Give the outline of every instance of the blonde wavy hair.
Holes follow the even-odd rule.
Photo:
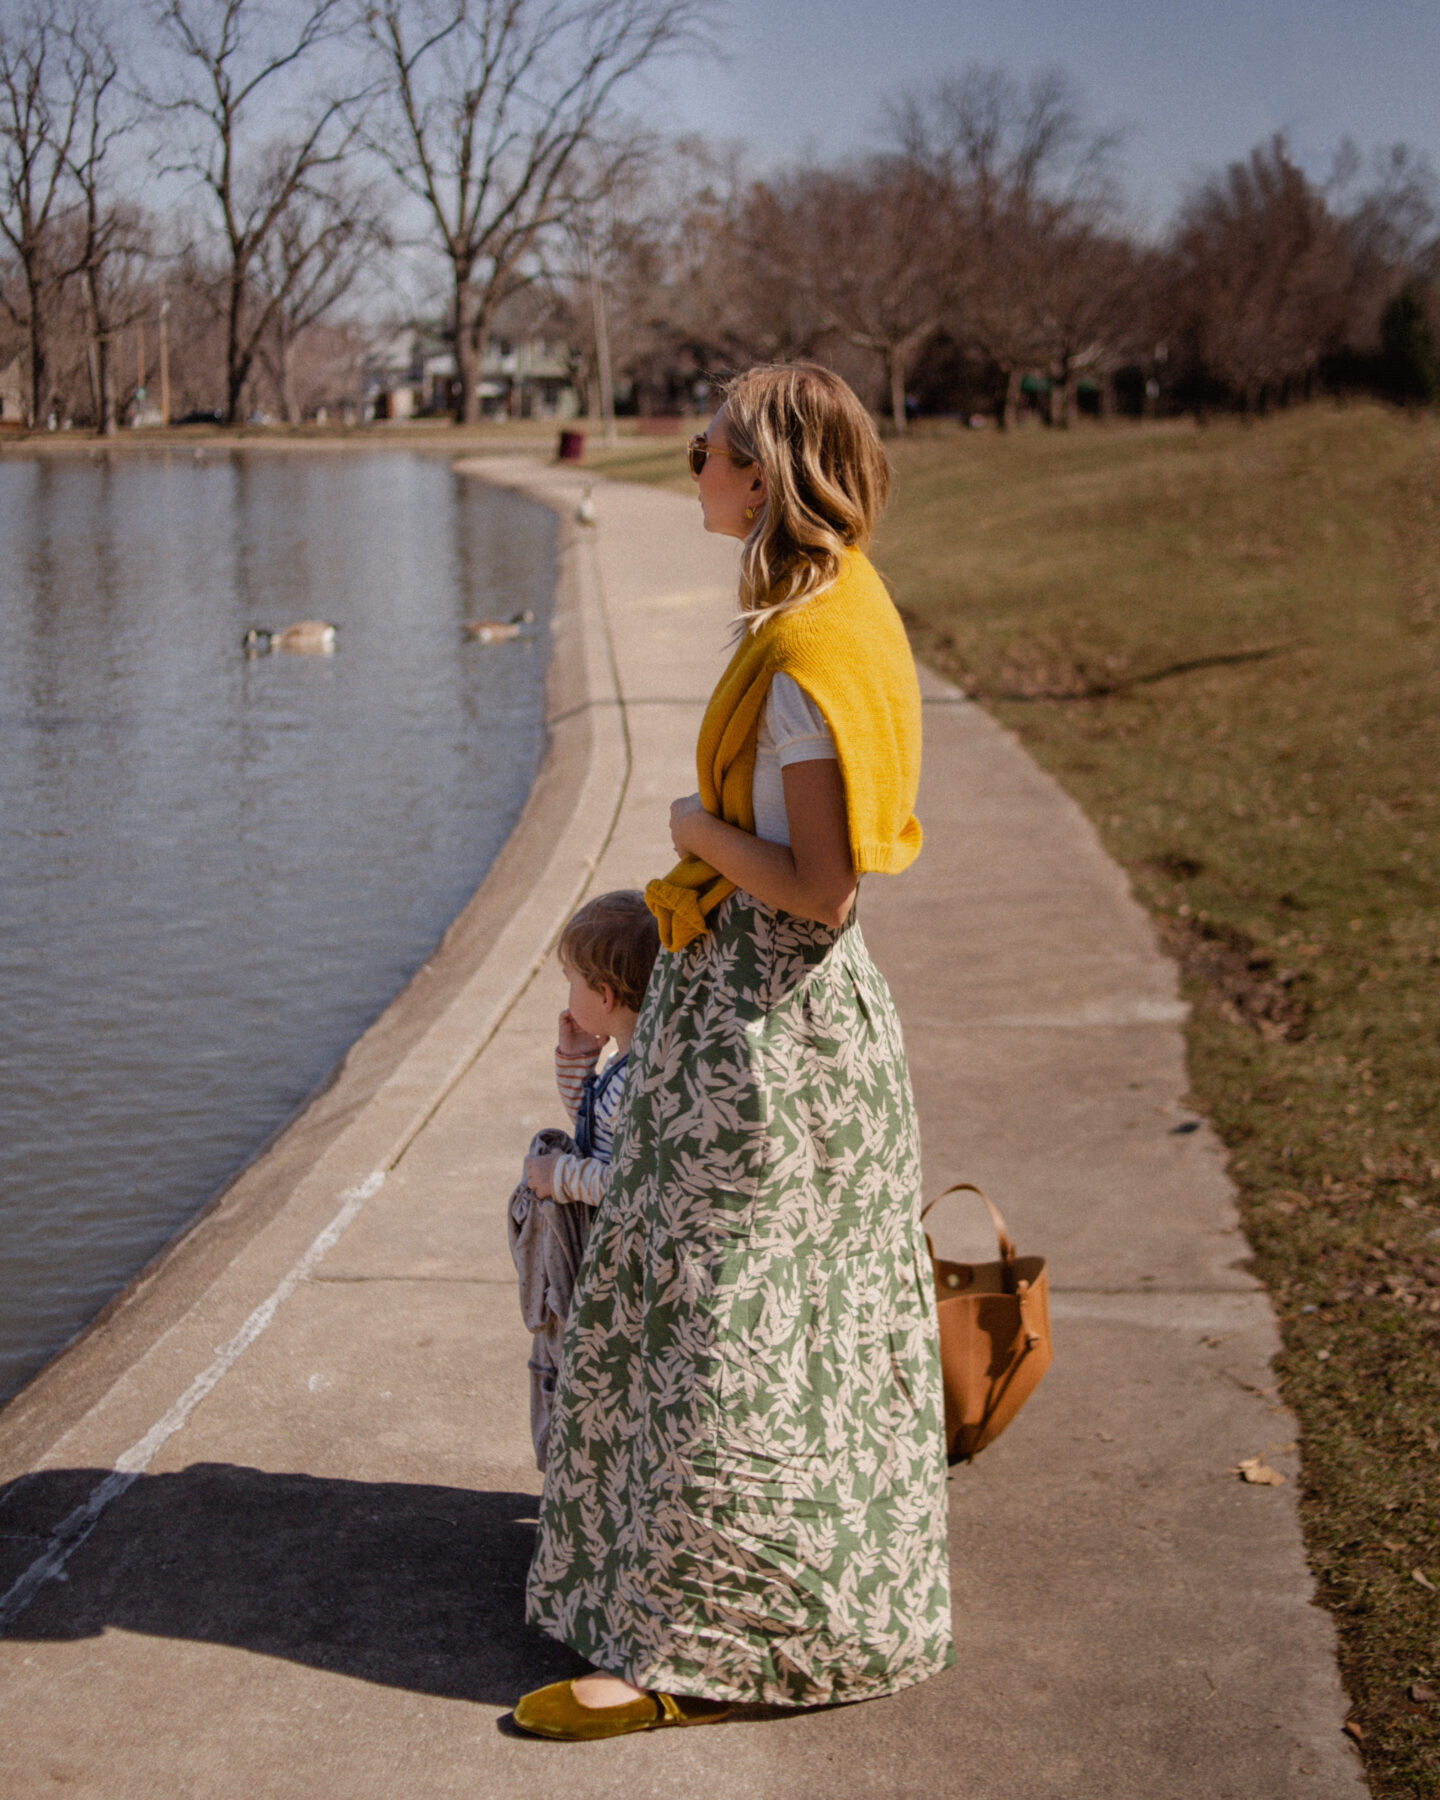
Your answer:
[[[759,466],[766,478],[768,498],[743,546],[740,586],[741,631],[756,630],[769,618],[796,608],[836,580],[844,549],[867,551],[889,495],[889,466],[871,415],[845,381],[819,364],[797,363],[756,366],[735,378],[725,388],[726,440],[733,454]]]

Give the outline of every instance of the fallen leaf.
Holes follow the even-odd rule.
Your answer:
[[[1410,1571],[1413,1580],[1432,1593],[1440,1591],[1421,1568],[1415,1568]]]
[[[1236,1375],[1231,1370],[1222,1368],[1217,1372],[1235,1383],[1241,1390],[1261,1398],[1266,1398],[1279,1392],[1277,1385],[1262,1387],[1247,1381]]]
[[[1412,1702],[1424,1704],[1432,1703],[1440,1699],[1440,1689],[1430,1684],[1419,1682],[1415,1682],[1410,1684],[1407,1690],[1408,1696]]]
[[[1403,1544],[1395,1541],[1386,1540],[1382,1542],[1382,1548],[1393,1553],[1402,1553],[1406,1547]]]
[[[1099,1430],[1096,1434],[1098,1439],[1104,1442],[1111,1443],[1116,1442],[1114,1434]]]
[[[1275,1470],[1266,1463],[1263,1455],[1258,1455],[1241,1461],[1234,1470],[1246,1483],[1276,1487],[1284,1484],[1286,1480],[1285,1475]]]
[[[1365,1733],[1358,1721],[1351,1719],[1346,1721],[1343,1727],[1344,1732],[1352,1738],[1358,1744],[1364,1740]]]

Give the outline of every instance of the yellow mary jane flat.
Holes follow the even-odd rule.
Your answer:
[[[527,1694],[516,1704],[513,1714],[514,1723],[527,1733],[557,1740],[584,1741],[608,1738],[663,1726],[705,1724],[721,1721],[733,1710],[731,1703],[663,1693],[649,1693],[617,1706],[598,1708],[586,1707],[575,1697],[572,1681],[564,1680]]]

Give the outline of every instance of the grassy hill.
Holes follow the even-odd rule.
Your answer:
[[[1252,424],[920,440],[897,447],[898,494],[878,555],[912,624],[917,649],[979,696],[1084,805],[1181,963],[1194,1011],[1189,1033],[1193,1097],[1229,1146],[1257,1272],[1271,1290],[1285,1337],[1281,1389],[1303,1423],[1304,1522],[1313,1566],[1339,1626],[1353,1721],[1377,1795],[1440,1793],[1440,746],[1440,422],[1357,406],[1307,410]]]

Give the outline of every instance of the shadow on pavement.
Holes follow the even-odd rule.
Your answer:
[[[92,1637],[108,1629],[233,1646],[397,1688],[506,1706],[532,1687],[578,1673],[587,1666],[568,1649],[540,1638],[523,1623],[523,1589],[538,1502],[535,1495],[277,1474],[229,1464],[198,1464],[178,1473],[142,1477],[106,1511],[90,1539],[70,1559],[66,1580],[48,1582],[5,1635],[15,1640],[52,1641]],[[106,1478],[102,1469],[33,1472],[0,1491],[0,1593],[42,1553],[60,1521]]]

